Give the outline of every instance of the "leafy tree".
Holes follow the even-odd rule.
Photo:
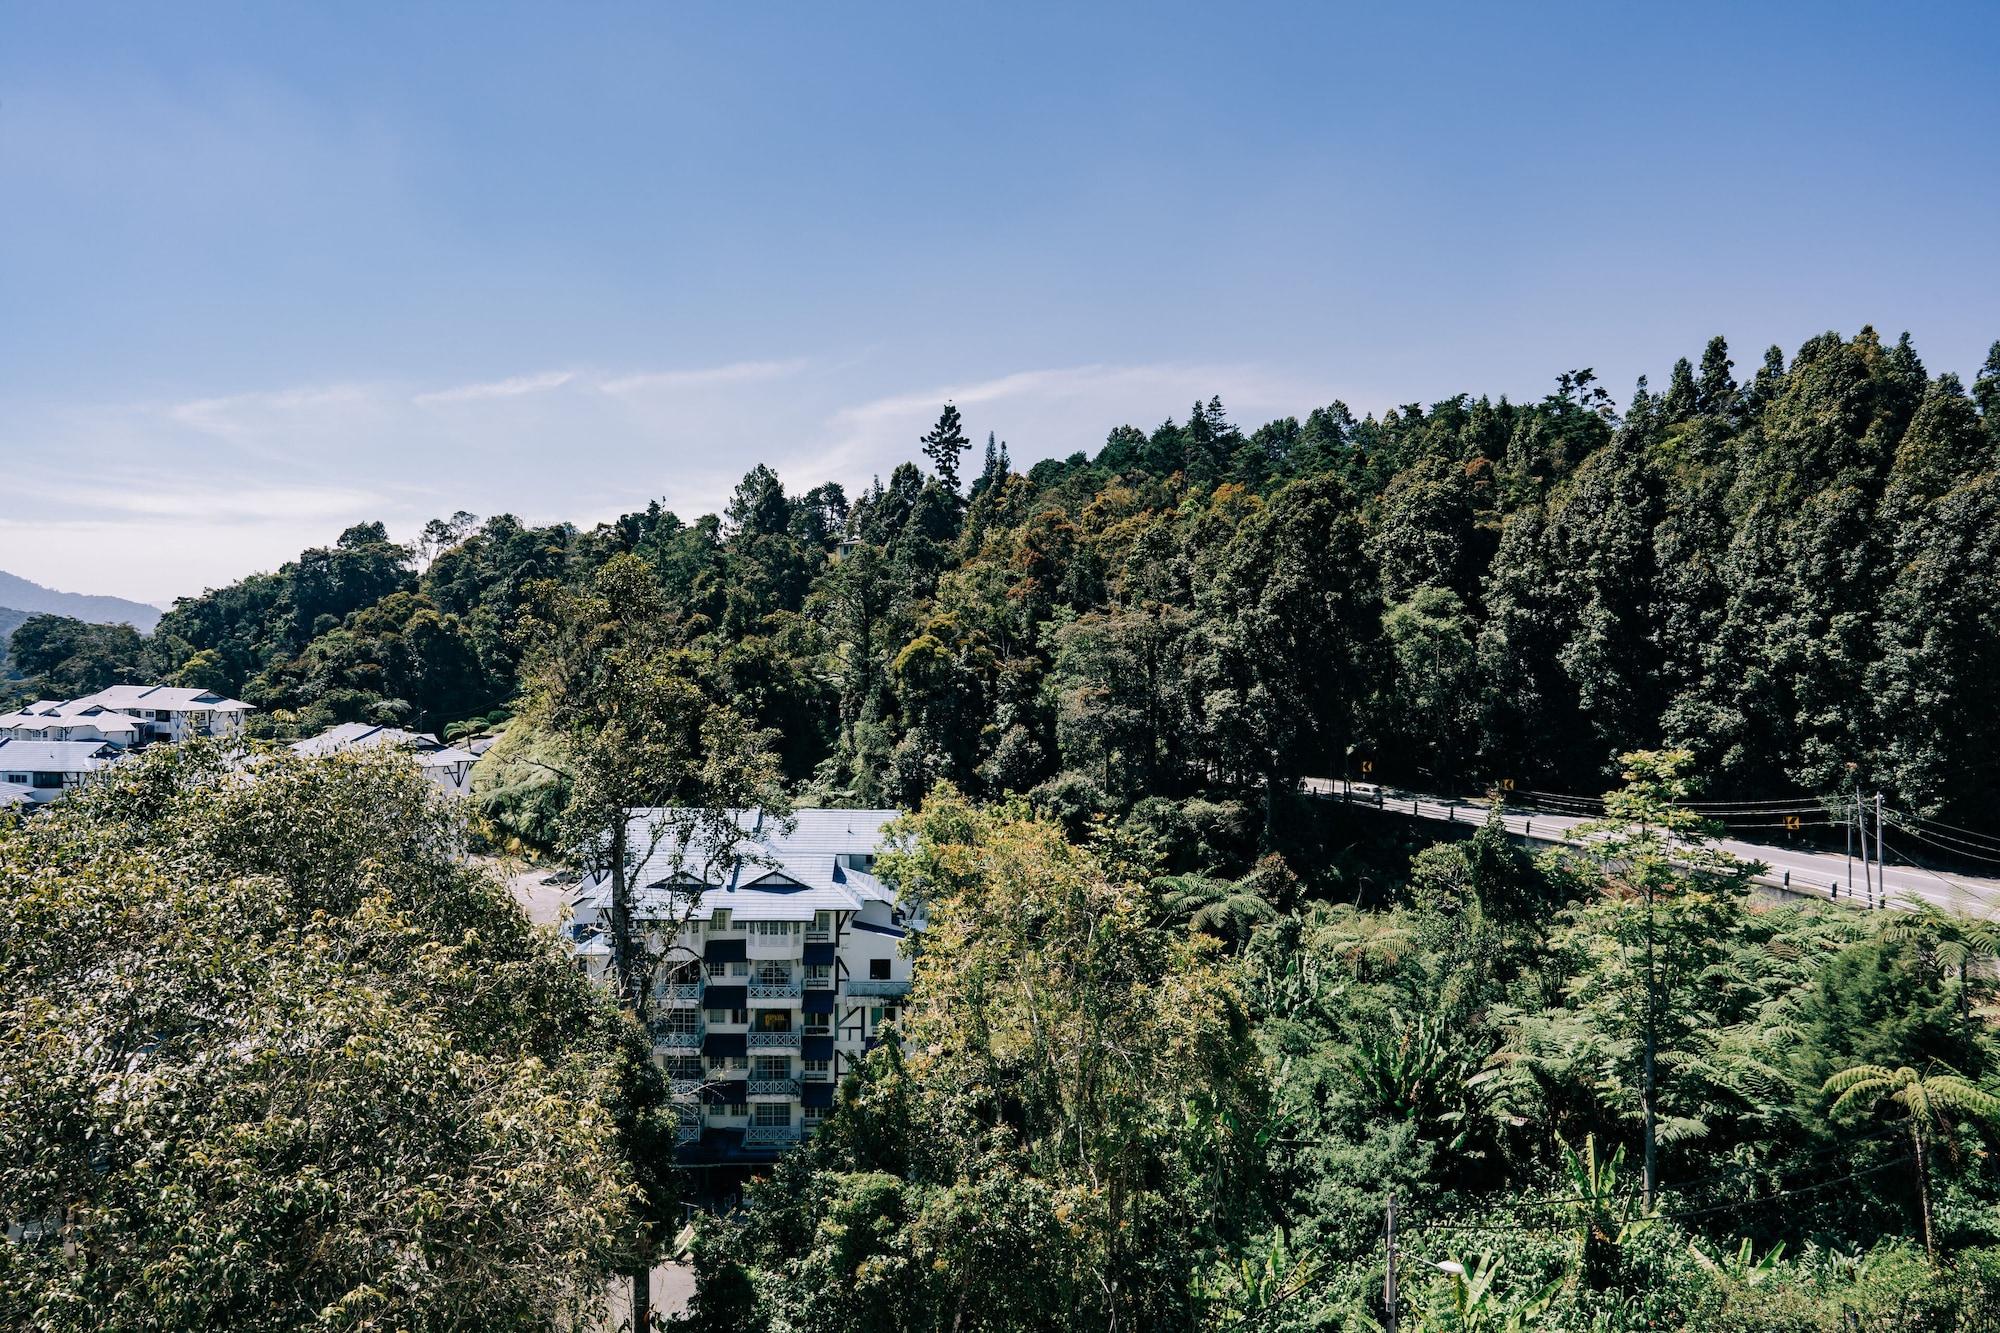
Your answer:
[[[42,697],[71,698],[94,692],[115,684],[135,681],[142,675],[143,647],[139,633],[129,625],[98,625],[54,614],[33,614],[23,619],[8,638],[8,653],[15,671],[32,679],[33,690]]]
[[[1256,1091],[1238,999],[1208,950],[1182,932],[1151,924],[1143,891],[1107,877],[1096,857],[1016,807],[983,810],[946,795],[904,827],[904,850],[883,860],[882,872],[930,916],[913,992],[891,1043],[875,1053],[798,1170],[783,1170],[757,1193],[745,1242],[764,1275],[768,1315],[795,1328],[1093,1329],[1184,1325],[1197,1313],[1189,1251],[1211,1253],[1230,1239],[1251,1180]]]
[[[0,1250],[0,1322],[21,1329],[543,1328],[587,1317],[602,1304],[602,1273],[641,1251],[643,1230],[671,1213],[664,1089],[639,1038],[548,936],[532,929],[498,883],[464,861],[458,817],[401,756],[261,756],[252,782],[218,749],[191,742],[118,766],[113,777],[0,838],[0,1209],[18,1238]]]

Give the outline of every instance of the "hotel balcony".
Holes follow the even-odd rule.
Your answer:
[[[800,1096],[800,1086],[798,1080],[788,1077],[779,1078],[751,1078],[748,1083],[747,1094],[750,1098],[765,1097],[796,1098]]]
[[[793,1125],[760,1125],[752,1124],[744,1130],[743,1144],[747,1147],[762,1146],[787,1146],[798,1142],[801,1137],[800,1127]]]
[[[797,1050],[800,1046],[802,1033],[797,1030],[782,1031],[762,1030],[748,1032],[747,1037],[747,1045],[749,1049]]]
[[[846,992],[849,996],[859,998],[867,997],[900,998],[908,995],[911,988],[910,979],[849,979],[846,984]]]
[[[699,1121],[689,1122],[683,1121],[677,1127],[677,1145],[691,1144],[700,1140],[702,1132],[702,1125]]]
[[[651,1033],[655,1051],[694,1051],[702,1048],[703,1034],[699,1026],[689,1029],[669,1029],[656,1025]]]
[[[803,938],[797,934],[774,936],[751,934],[745,938],[746,957],[751,960],[798,960],[802,955]]]
[[[700,981],[678,982],[662,984],[657,989],[658,996],[662,1003],[677,1006],[698,1005],[703,997],[704,983]]]
[[[748,981],[748,998],[752,1001],[797,1001],[802,993],[801,981],[795,977],[782,980],[764,980],[753,977]]]

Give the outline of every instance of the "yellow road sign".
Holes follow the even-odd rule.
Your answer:
[[[1372,760],[1363,759],[1360,764],[1360,771],[1365,775],[1371,774],[1374,766]]]
[[[1509,777],[1502,780],[1501,786],[1503,791],[1513,791],[1515,788],[1515,781]]]
[[[1802,820],[1800,816],[1796,815],[1789,815],[1785,817],[1784,824],[1785,828],[1789,831],[1798,831],[1802,826]]]

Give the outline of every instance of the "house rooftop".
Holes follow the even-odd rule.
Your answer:
[[[858,912],[868,901],[892,902],[895,894],[867,871],[842,863],[843,856],[872,855],[881,844],[886,826],[901,813],[895,810],[802,810],[783,820],[755,808],[729,811],[731,819],[746,834],[719,856],[702,847],[691,848],[671,831],[680,812],[665,808],[630,811],[628,842],[637,848],[659,843],[635,874],[634,910],[641,914],[683,906],[689,885],[704,886],[692,918],[707,920],[718,910],[728,910],[734,920],[810,921],[818,910]],[[578,904],[598,901],[609,890],[604,876],[588,880],[577,896]],[[719,863],[729,867],[713,880],[708,866]]]
[[[251,706],[207,690],[161,685],[142,685],[122,684],[112,686],[71,702],[76,705],[96,704],[118,709],[140,708],[150,710],[231,712],[252,712]]]
[[[352,749],[369,749],[387,746],[420,751],[434,751],[444,748],[435,736],[427,733],[416,733],[391,726],[352,722],[336,725],[312,737],[293,743],[291,747],[295,752],[306,755],[324,755]]]
[[[118,751],[103,741],[53,741],[10,739],[0,739],[0,767],[12,771],[83,771],[100,766],[100,761],[116,758]]]

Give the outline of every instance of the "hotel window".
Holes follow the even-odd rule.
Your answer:
[[[750,969],[747,961],[734,961],[729,964],[729,976],[745,979],[749,974]]]
[[[691,1034],[698,1031],[697,1011],[690,1009],[670,1009],[662,1012],[655,1021],[658,1029],[663,1032]]]
[[[807,964],[805,970],[805,977],[808,983],[824,982],[830,980],[832,975],[832,964]]]
[[[823,1122],[827,1114],[826,1108],[808,1107],[804,1109],[804,1123],[808,1126],[817,1126]]]
[[[831,1061],[827,1059],[806,1059],[804,1063],[804,1071],[809,1076],[830,1074]]]
[[[813,922],[813,929],[817,932],[830,933],[832,928],[832,911],[816,911]]]
[[[804,1016],[804,1031],[809,1034],[824,1035],[830,1032],[831,1015],[822,1013],[809,1013]]]
[[[706,1011],[707,1021],[711,1024],[723,1024],[730,1021],[729,1017],[730,1011],[726,1009],[710,1009]]]
[[[784,1057],[759,1056],[755,1059],[751,1073],[753,1078],[762,1079],[782,1079],[790,1076],[790,1061]]]
[[[727,932],[730,928],[730,909],[716,909],[712,914],[710,922],[710,928],[712,932]]]
[[[791,1111],[789,1105],[782,1102],[757,1103],[752,1107],[753,1123],[761,1127],[788,1127],[791,1123]]]
[[[721,1114],[734,1117],[741,1117],[748,1114],[748,1102],[730,1102],[722,1105]]]
[[[712,961],[707,963],[707,972],[710,980],[721,979],[726,975],[726,964],[720,961]]]
[[[891,976],[891,960],[884,958],[869,959],[869,980],[888,980]]]
[[[792,1030],[791,1011],[784,1009],[764,1009],[757,1012],[757,1027],[759,1031],[788,1032]]]

